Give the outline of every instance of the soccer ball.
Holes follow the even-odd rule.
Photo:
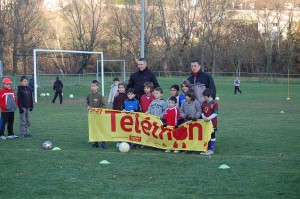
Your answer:
[[[119,147],[119,151],[122,152],[128,152],[130,150],[130,146],[127,142],[123,142],[121,143],[120,143]]]
[[[73,94],[71,94],[70,93],[69,98],[73,99],[71,98],[74,98]]]
[[[218,97],[216,97],[215,100],[219,101],[221,99]]]
[[[44,94],[47,96],[50,96],[50,94],[48,93]]]
[[[50,141],[46,141],[44,142],[43,143],[43,148],[47,150],[51,150],[52,148],[53,147],[51,142]]]
[[[41,93],[40,95],[41,97],[45,97],[47,95],[45,93]]]

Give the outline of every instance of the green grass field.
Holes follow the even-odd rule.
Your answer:
[[[219,108],[217,142],[215,154],[211,158],[193,154],[180,154],[166,153],[162,150],[142,149],[132,150],[128,153],[119,153],[114,143],[108,143],[108,149],[93,149],[88,141],[87,112],[84,99],[89,91],[89,86],[68,87],[64,89],[65,99],[63,105],[50,103],[51,97],[40,98],[31,115],[31,130],[34,137],[0,141],[0,199],[35,198],[51,198],[55,199],[64,198],[161,198],[165,199],[188,198],[300,198],[300,158],[299,154],[300,146],[298,139],[300,138],[300,83],[291,83],[290,92],[291,101],[286,100],[287,94],[287,83],[271,83],[256,81],[242,81],[241,87],[243,94],[233,95],[233,80],[225,77],[215,77],[219,98]],[[184,78],[160,78],[159,81],[165,91],[165,96],[169,97],[169,87],[174,83],[180,83]],[[55,146],[60,147],[62,151],[52,151],[44,150],[41,145],[46,140],[51,140]],[[15,134],[19,135],[19,114],[15,113]],[[53,95],[51,88],[40,88],[39,92],[48,92]],[[224,170],[218,168],[221,164],[226,164],[231,168]],[[108,160],[111,164],[106,165],[98,164],[102,160]],[[74,100],[66,97],[71,93],[75,95]]]

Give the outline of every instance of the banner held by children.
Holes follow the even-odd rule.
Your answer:
[[[163,149],[174,150],[206,151],[209,140],[210,140],[213,127],[211,122],[206,122],[202,120],[198,120],[194,122],[188,122],[181,125],[177,128],[171,127],[164,127],[160,119],[154,115],[136,112],[125,112],[107,109],[96,108],[94,109],[90,109],[88,117],[89,135],[89,142],[100,141],[125,142],[129,142],[147,146],[150,146]]]

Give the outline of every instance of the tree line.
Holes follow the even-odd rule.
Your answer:
[[[253,18],[242,19],[235,17],[239,14],[232,7],[232,0],[145,0],[145,54],[152,70],[163,71],[168,74],[172,71],[184,72],[189,71],[189,62],[195,58],[200,59],[206,71],[210,71],[214,74],[222,72],[271,73],[287,73],[288,68],[291,73],[299,73],[300,67],[300,24],[293,21],[295,16],[293,11],[286,12],[278,3],[274,2],[271,10],[266,9],[253,11]],[[42,0],[0,0],[0,59],[3,63],[4,75],[29,74],[33,72],[33,49],[45,49],[91,51],[103,51],[105,60],[126,60],[126,71],[135,71],[137,65],[136,60],[140,57],[141,5],[141,0],[125,0],[121,1],[113,0],[68,0],[60,1],[55,10],[49,11]],[[38,69],[40,73],[66,73],[70,74],[91,72],[95,72],[98,57],[90,54],[52,53],[38,53]],[[283,37],[283,30],[278,27],[276,32],[271,28],[266,27],[264,33],[258,32],[258,23],[271,24],[281,23],[287,16],[289,23],[284,28],[288,29],[287,37]],[[121,71],[120,62],[106,62],[105,71]],[[269,21],[271,16],[274,21]]]

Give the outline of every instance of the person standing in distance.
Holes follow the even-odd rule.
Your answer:
[[[188,78],[188,79],[192,86],[192,88],[195,92],[197,100],[199,100],[201,104],[205,101],[202,93],[206,88],[210,88],[213,92],[213,94],[212,96],[214,100],[216,96],[216,88],[215,86],[213,77],[206,73],[201,70],[201,64],[199,60],[195,59],[191,61],[191,70],[192,70],[191,74]]]
[[[62,81],[58,78],[60,77],[56,77],[56,81],[55,81],[53,86],[53,90],[55,90],[55,94],[53,99],[52,102],[53,103],[55,103],[57,96],[59,96],[60,102],[61,105],[63,100],[62,95],[63,84]]]
[[[155,88],[159,87],[159,85],[156,77],[152,71],[147,67],[147,60],[144,58],[140,58],[138,61],[138,68],[139,70],[134,73],[130,76],[129,82],[127,86],[127,90],[130,88],[134,88],[136,92],[136,99],[138,99],[140,101],[141,96],[144,94],[144,83],[148,82],[152,82],[154,87]]]

